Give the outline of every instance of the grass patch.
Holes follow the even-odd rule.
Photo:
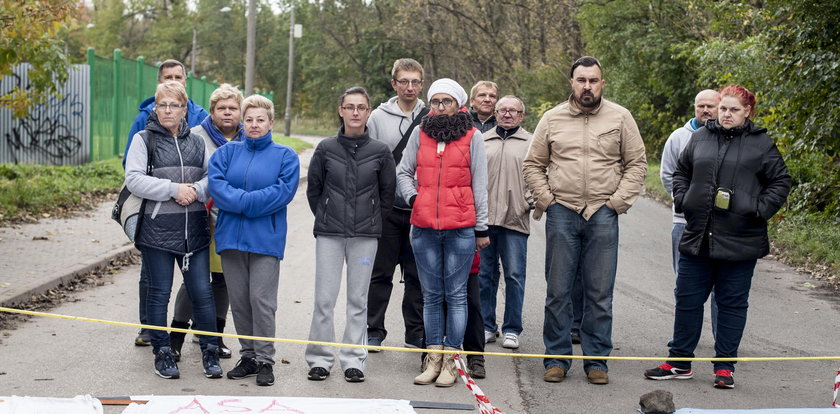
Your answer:
[[[120,158],[77,166],[55,166],[0,164],[0,225],[10,223],[25,221],[33,221],[39,217],[48,217],[54,215],[62,216],[82,206],[90,207],[92,203],[107,194],[113,193],[123,184],[124,176]]]
[[[780,213],[771,220],[769,228],[770,236],[777,254],[781,256],[786,263],[802,268],[812,273],[814,278],[828,282],[836,289],[840,289],[840,248],[840,221],[834,219],[812,214],[803,213],[790,215]]]
[[[296,117],[292,119],[291,126],[291,132],[295,134],[321,136],[329,137],[331,136],[335,136],[338,130],[338,123],[337,117],[325,118],[304,118]]]
[[[661,182],[660,175],[660,163],[656,160],[648,160],[648,170],[645,179],[645,191],[646,195],[670,206],[673,203],[670,195],[664,188]]]
[[[274,142],[291,147],[296,153],[300,154],[303,150],[314,147],[311,144],[305,141],[295,138],[282,135],[273,135],[272,137]]]

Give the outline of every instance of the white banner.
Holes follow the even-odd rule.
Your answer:
[[[122,414],[182,414],[195,413],[205,414],[238,413],[279,413],[302,414],[333,414],[337,413],[354,414],[417,414],[407,400],[365,399],[307,398],[285,397],[245,397],[223,396],[197,396],[132,396],[131,400],[148,400],[147,404],[131,404],[124,410]]]

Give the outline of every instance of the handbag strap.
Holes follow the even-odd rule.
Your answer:
[[[154,168],[154,154],[157,141],[154,133],[149,135],[147,130],[143,130],[138,132],[147,144],[147,165],[146,174],[150,176]]]
[[[412,123],[405,132],[402,137],[400,141],[393,151],[392,153],[395,161],[395,164],[399,164],[404,150],[407,144],[409,138],[414,128],[418,126],[422,120],[423,117],[430,111],[430,107],[424,107],[418,114],[414,119]]]

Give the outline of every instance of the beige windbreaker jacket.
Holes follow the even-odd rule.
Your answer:
[[[647,168],[644,144],[630,111],[603,98],[599,106],[589,112],[583,112],[570,99],[545,113],[538,124],[527,156],[523,164],[524,178],[534,197],[536,206],[534,218],[538,220],[549,206],[558,203],[581,214],[587,220],[609,200],[618,214],[626,212],[635,201],[642,189]]]
[[[522,165],[531,141],[532,134],[521,127],[514,134],[502,139],[494,128],[484,134],[484,141],[488,166],[488,199],[489,225],[502,227],[527,234],[530,232],[530,221],[529,217],[531,197],[522,175]]]

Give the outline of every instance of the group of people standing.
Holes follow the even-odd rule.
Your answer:
[[[387,334],[384,323],[397,264],[405,287],[402,306],[405,346],[427,350],[414,383],[451,387],[458,377],[453,356],[460,350],[484,352],[485,344],[499,340],[504,348],[520,347],[530,215],[537,220],[546,214],[546,296],[543,335],[546,355],[544,381],[561,382],[571,367],[572,342],[580,342],[587,380],[596,385],[610,382],[605,357],[612,352],[612,305],[618,254],[618,215],[627,211],[641,192],[647,167],[644,144],[630,111],[602,97],[604,83],[601,65],[594,57],[582,57],[570,68],[571,97],[542,116],[533,135],[524,129],[525,103],[514,95],[500,97],[497,84],[481,80],[468,93],[453,79],[441,78],[427,86],[428,107],[419,96],[424,87],[424,68],[414,59],[398,59],[393,65],[391,84],[397,94],[374,110],[364,87],[349,88],[338,98],[339,132],[318,144],[308,168],[306,198],[315,219],[316,254],[314,307],[309,340],[335,342],[333,318],[344,266],[347,277],[346,325],[341,343],[372,346],[339,349],[338,357],[346,382],[363,382],[367,352],[378,352]],[[297,190],[300,165],[294,150],[272,142],[273,104],[261,96],[246,97],[225,83],[210,98],[211,113],[198,120],[199,107],[185,96],[183,64],[170,60],[161,65],[156,96],[142,105],[126,151],[126,186],[147,201],[136,243],[143,255],[140,288],[141,323],[164,327],[175,261],[185,276],[172,326],[222,332],[229,302],[238,335],[274,337],[280,262],[285,254],[286,209]],[[717,309],[713,320],[718,357],[736,356],[746,319],[747,297],[756,259],[768,253],[766,222],[782,205],[790,189],[790,178],[773,141],[749,120],[755,109],[754,94],[735,84],[719,92],[705,91],[697,96],[697,117],[666,144],[661,177],[674,197],[675,214],[685,213],[673,230],[676,312],[671,357],[693,356],[702,325],[703,305],[712,290]],[[273,385],[274,342],[240,339],[240,361],[226,375],[233,380],[257,375],[257,385]],[[152,344],[157,375],[177,379],[183,334],[141,330],[135,344]],[[336,358],[333,347],[311,344],[305,349],[309,380],[327,380]],[[206,377],[222,377],[219,357],[231,357],[231,351],[216,337],[199,335]],[[644,372],[651,379],[691,378],[690,364],[675,361]],[[733,362],[715,363],[715,387],[732,388]],[[469,355],[466,363],[473,378],[486,377],[483,355]],[[501,275],[505,284],[503,324],[498,325],[496,308]]]

